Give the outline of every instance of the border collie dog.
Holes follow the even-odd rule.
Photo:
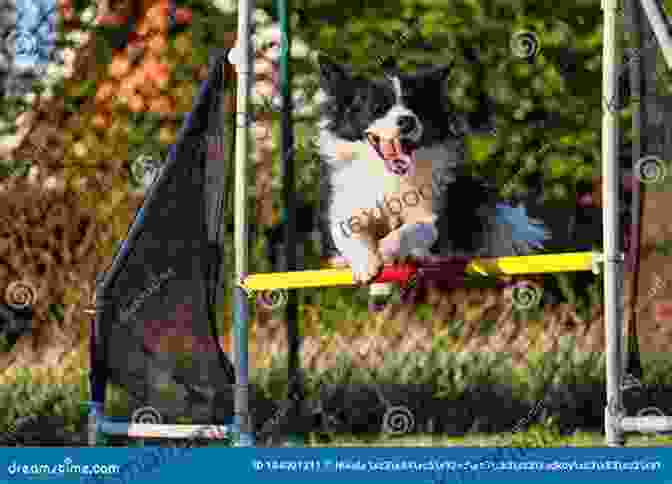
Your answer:
[[[369,284],[380,272],[385,263],[399,262],[409,257],[448,256],[500,256],[528,254],[541,247],[551,235],[542,223],[527,216],[524,208],[511,206],[498,199],[495,188],[467,174],[464,136],[453,129],[455,116],[447,107],[444,84],[451,67],[430,67],[411,74],[396,72],[374,80],[354,74],[347,68],[320,55],[320,86],[325,96],[321,109],[318,143],[322,167],[322,184],[321,223],[327,239],[349,263],[357,284]],[[371,284],[370,289],[370,307],[377,309],[375,300],[391,292],[391,284]]]

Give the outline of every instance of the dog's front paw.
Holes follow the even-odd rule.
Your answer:
[[[351,266],[355,283],[360,284],[366,284],[372,281],[379,273],[383,266],[383,262],[377,251],[369,251],[367,252],[363,252],[354,257],[351,262]]]
[[[406,262],[411,258],[426,257],[430,255],[430,248],[436,241],[438,237],[438,232],[433,224],[423,223],[417,223],[415,224],[405,225],[389,234],[379,242],[379,249],[382,255],[384,262],[400,264]]]

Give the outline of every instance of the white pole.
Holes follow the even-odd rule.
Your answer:
[[[239,54],[237,92],[236,128],[234,217],[235,231],[234,239],[236,280],[240,281],[246,276],[247,266],[247,223],[246,214],[247,192],[247,164],[249,149],[248,123],[249,103],[253,72],[252,63],[251,23],[254,0],[240,0],[238,15],[238,42]],[[239,433],[239,446],[254,446],[253,426],[249,409],[248,327],[248,301],[246,292],[239,285],[234,290],[234,358],[236,369],[236,382],[234,400],[235,425]]]
[[[622,260],[618,245],[619,225],[618,213],[619,199],[619,115],[618,106],[620,102],[618,95],[619,52],[618,7],[618,0],[603,0],[602,7],[604,12],[603,63],[603,113],[602,136],[603,216],[604,309],[606,340],[606,381],[607,405],[605,409],[605,429],[607,446],[622,446],[624,442],[620,419],[623,413],[620,390],[622,377],[622,315],[620,309],[622,281]]]

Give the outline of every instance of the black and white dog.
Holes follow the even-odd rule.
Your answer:
[[[542,223],[528,217],[524,208],[517,208],[502,202],[493,188],[466,173],[465,137],[454,129],[455,113],[450,112],[445,101],[445,83],[451,67],[428,68],[409,75],[399,72],[374,80],[353,74],[349,69],[320,56],[321,89],[324,93],[318,142],[323,171],[322,215],[324,227],[329,226],[328,236],[337,250],[351,265],[356,283],[368,284],[379,274],[384,263],[392,263],[409,257],[444,256],[499,256],[528,254],[540,247],[551,235]],[[370,295],[388,294],[392,288],[386,284],[371,284]]]

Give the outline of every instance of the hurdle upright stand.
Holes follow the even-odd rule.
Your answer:
[[[605,106],[603,122],[603,172],[605,180],[603,187],[603,200],[605,257],[605,317],[607,364],[607,406],[605,410],[605,429],[607,446],[622,446],[625,442],[624,433],[654,433],[664,431],[672,431],[672,416],[649,416],[627,417],[622,405],[623,377],[623,323],[621,307],[623,279],[622,262],[617,256],[616,249],[618,230],[618,220],[617,216],[619,168],[618,157],[618,113],[610,113],[609,106]],[[603,0],[604,26],[603,86],[607,100],[616,100],[618,77],[617,31],[618,0]],[[668,69],[672,71],[672,37],[669,24],[665,15],[655,0],[641,0],[642,8],[656,37]]]
[[[612,446],[624,445],[624,438],[618,422],[623,415],[621,392],[622,369],[622,317],[621,304],[623,267],[623,257],[618,248],[619,221],[618,219],[620,167],[618,156],[619,140],[619,111],[613,107],[618,105],[618,88],[619,58],[618,0],[601,0],[604,13],[603,66],[603,81],[602,158],[603,182],[602,186],[603,210],[604,296],[604,317],[606,336],[606,390],[607,404],[605,408],[605,429],[607,445]]]
[[[235,277],[238,282],[243,280],[247,271],[247,253],[248,241],[246,212],[247,190],[247,165],[249,150],[249,122],[250,94],[253,79],[251,25],[254,0],[240,0],[238,15],[238,45],[242,54],[238,68],[235,150],[234,240],[235,258]],[[242,447],[253,446],[255,442],[253,425],[249,405],[249,369],[248,362],[249,312],[247,292],[239,284],[234,284],[234,357],[236,372],[234,399],[234,428],[238,438],[237,445]]]

